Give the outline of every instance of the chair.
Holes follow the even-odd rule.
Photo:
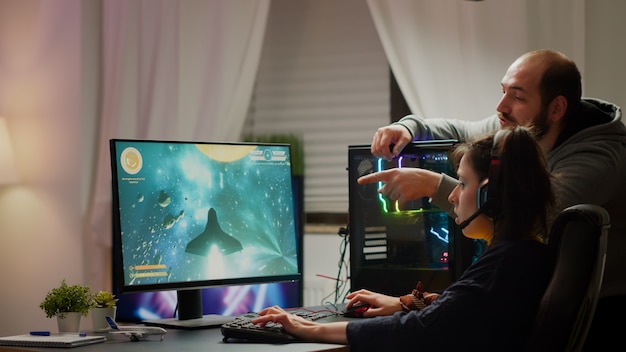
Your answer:
[[[559,213],[551,229],[548,245],[555,254],[554,273],[540,303],[535,323],[526,347],[526,351],[581,351],[583,347],[595,311],[603,276],[610,219],[608,212],[604,208],[589,204],[578,204],[570,207]]]

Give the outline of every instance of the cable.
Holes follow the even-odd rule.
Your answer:
[[[349,277],[349,267],[345,259],[349,241],[349,232],[348,228],[340,227],[337,234],[344,239],[343,240],[340,245],[340,257],[338,263],[338,270],[337,275],[335,278],[328,276],[317,274],[318,276],[334,280],[335,282],[335,289],[326,296],[322,298],[321,303],[323,305],[329,304],[336,307],[339,303],[343,303],[345,301],[345,297],[349,292],[349,287],[348,283]],[[331,302],[326,301],[334,294],[334,300]],[[342,277],[342,273],[345,267],[345,278]]]
[[[340,256],[338,264],[338,269],[336,285],[335,290],[335,304],[337,304],[344,301],[346,296],[349,291],[348,283],[349,269],[348,265],[345,260],[346,254],[349,242],[349,224],[346,228],[341,228],[337,231],[339,236],[343,237],[340,247]],[[345,267],[346,278],[342,280],[342,271]]]

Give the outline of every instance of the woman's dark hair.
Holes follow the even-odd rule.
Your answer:
[[[506,239],[518,240],[547,235],[549,214],[554,203],[554,196],[551,184],[551,175],[547,170],[545,157],[535,138],[535,134],[530,127],[517,126],[503,130],[503,135],[499,139],[497,149],[499,153],[500,162],[497,184],[489,184],[489,188],[497,187],[497,195],[491,208],[496,209],[494,216],[495,229],[493,243]],[[474,169],[481,182],[489,177],[495,133],[473,142],[458,145],[452,153],[454,162],[457,166],[461,157],[466,156],[468,162]]]

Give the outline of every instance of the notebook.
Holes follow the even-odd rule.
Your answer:
[[[28,334],[24,334],[22,335],[0,337],[0,346],[38,347],[68,348],[104,342],[106,341],[106,337],[97,335],[81,336],[77,334],[52,334],[49,336],[35,336]]]

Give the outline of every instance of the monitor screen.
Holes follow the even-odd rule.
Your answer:
[[[289,144],[251,143],[197,142],[112,139],[110,143],[112,168],[114,258],[114,280],[121,293],[172,290],[178,290],[178,318],[164,323],[196,328],[211,324],[211,318],[202,313],[202,288],[218,286],[256,284],[302,280],[301,246],[297,230],[297,212],[295,208]]]
[[[431,204],[428,197],[412,200],[404,204],[391,201],[378,192],[383,183],[359,185],[356,180],[365,174],[395,168],[421,168],[454,176],[454,168],[448,154],[455,144],[454,140],[414,142],[406,146],[397,158],[390,160],[375,157],[371,154],[369,145],[359,145],[349,146],[348,152],[349,188],[349,208],[351,291],[364,288],[392,295],[403,295],[411,292],[418,280],[422,281],[427,290],[436,292],[445,289],[464,269],[471,261],[473,243],[464,237],[452,218],[444,211]]]

